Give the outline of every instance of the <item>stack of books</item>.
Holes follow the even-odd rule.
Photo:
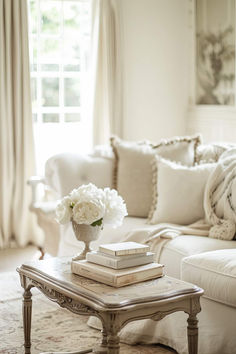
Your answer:
[[[71,265],[71,269],[73,273],[83,276],[114,287],[119,287],[147,280],[163,276],[163,265],[158,263],[154,262],[154,253],[150,252],[149,246],[134,242],[124,242],[122,243],[117,243],[101,245],[97,251],[88,252],[86,256],[86,260],[72,261]]]

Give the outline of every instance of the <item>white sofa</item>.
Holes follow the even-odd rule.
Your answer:
[[[236,246],[235,240],[228,241],[201,236],[196,236],[189,234],[180,236],[167,240],[163,246],[158,261],[164,264],[166,274],[194,283],[203,288],[205,292],[201,302],[202,310],[199,316],[199,354],[236,354],[236,338],[235,334],[236,322]],[[46,162],[45,177],[46,182],[56,193],[58,198],[68,194],[74,187],[91,182],[100,187],[112,187],[112,179],[114,164],[114,158],[110,153],[88,156],[76,154],[60,154],[52,157]],[[154,343],[160,343],[168,345],[181,354],[187,353],[187,344],[186,325],[187,315],[180,312],[171,315],[154,324],[152,320],[147,320],[129,324],[121,333],[121,339],[132,344],[139,342]],[[93,246],[96,250],[97,244],[122,241],[130,231],[141,228],[147,230],[151,227],[147,222],[146,218],[128,216],[121,227],[114,229],[105,226],[98,241],[94,242]],[[58,254],[60,256],[75,254],[82,246],[75,238],[70,224],[61,227],[60,232],[61,233]],[[54,236],[46,235],[47,239]]]

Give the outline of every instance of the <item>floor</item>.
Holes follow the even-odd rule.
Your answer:
[[[18,266],[27,261],[34,260],[39,258],[41,254],[37,249],[35,246],[31,245],[24,248],[15,248],[4,250],[0,250],[0,272],[3,272],[14,271],[17,267]]]

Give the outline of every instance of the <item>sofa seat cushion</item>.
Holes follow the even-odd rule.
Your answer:
[[[213,251],[221,249],[231,249],[236,248],[236,241],[228,241],[199,236],[187,235],[182,235],[184,236],[179,236],[167,242],[164,246],[161,253],[159,261],[165,265],[165,269],[167,274],[180,279],[181,260],[185,257],[210,251]]]
[[[185,258],[182,261],[182,279],[200,286],[205,291],[204,296],[215,301],[217,301],[230,306],[236,307],[236,249],[226,249],[203,253]]]

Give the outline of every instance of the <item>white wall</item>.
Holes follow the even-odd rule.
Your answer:
[[[188,79],[188,0],[121,0],[123,29],[123,81],[124,96],[123,109],[123,138],[132,140],[145,138],[155,140],[185,133],[185,119],[187,107]]]

